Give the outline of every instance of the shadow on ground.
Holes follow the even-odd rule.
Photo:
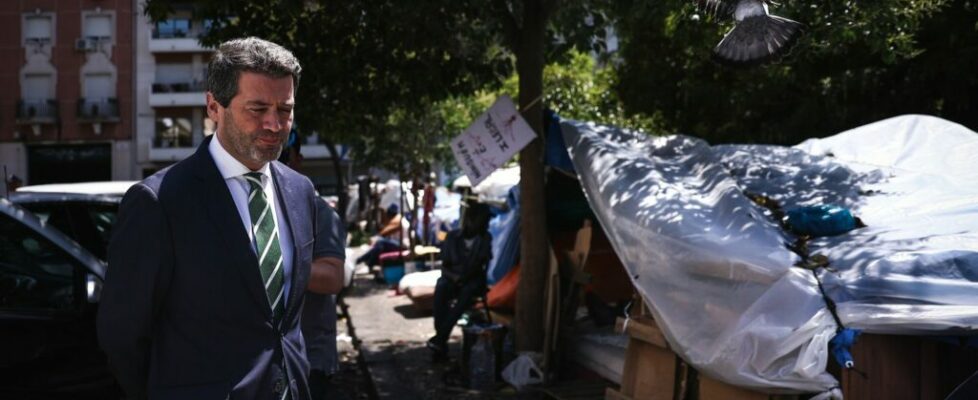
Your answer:
[[[429,310],[421,311],[412,305],[406,304],[404,305],[399,305],[394,307],[394,311],[400,314],[407,319],[433,318],[433,313]]]

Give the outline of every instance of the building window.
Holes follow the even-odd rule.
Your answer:
[[[53,31],[53,23],[51,15],[41,15],[33,14],[25,17],[24,38],[25,44],[32,44],[41,45],[50,44]]]
[[[153,34],[153,38],[160,38],[164,39],[169,38],[185,38],[190,34],[191,24],[190,19],[178,18],[171,18],[157,22]]]
[[[153,93],[176,93],[199,92],[205,91],[204,86],[205,80],[195,79],[195,75],[193,65],[188,63],[158,63],[156,66],[156,78],[152,88]]]
[[[112,16],[108,14],[91,14],[84,17],[84,28],[83,26],[84,37],[91,40],[108,42],[111,41],[113,29],[112,28]]]
[[[115,89],[112,80],[112,75],[109,73],[89,73],[84,75],[83,80],[83,97],[87,99],[98,100],[103,100],[116,97],[115,94]]]
[[[52,74],[42,73],[28,73],[24,75],[21,99],[32,100],[45,100],[52,99],[54,91],[53,89],[54,80]]]
[[[156,119],[156,136],[154,142],[155,147],[164,148],[192,147],[192,127],[191,118],[179,117],[158,117]]]

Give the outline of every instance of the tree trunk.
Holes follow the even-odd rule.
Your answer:
[[[346,221],[346,212],[349,199],[347,189],[341,164],[341,157],[334,144],[330,139],[320,136],[328,150],[333,164],[336,179],[336,183],[338,187],[337,194],[338,198],[337,205],[337,213],[340,219],[345,225]]]
[[[515,320],[516,336],[516,347],[518,351],[542,351],[544,340],[544,298],[548,269],[550,245],[546,225],[546,215],[544,185],[543,147],[543,110],[542,101],[535,101],[543,94],[543,75],[545,52],[546,11],[541,0],[524,1],[524,16],[516,51],[519,82],[519,99],[521,107],[530,106],[521,110],[523,116],[539,137],[521,151],[519,163],[521,168],[520,227],[521,268]]]

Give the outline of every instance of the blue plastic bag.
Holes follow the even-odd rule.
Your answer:
[[[831,353],[838,364],[845,368],[852,368],[854,365],[852,356],[850,350],[861,332],[860,330],[847,328],[840,331],[830,340],[829,345],[831,349]]]
[[[819,236],[830,236],[842,234],[857,228],[857,221],[848,209],[834,205],[820,205],[794,208],[787,211],[784,220],[793,232],[800,235]]]

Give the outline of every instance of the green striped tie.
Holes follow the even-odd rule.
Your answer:
[[[259,268],[269,302],[271,306],[273,319],[276,320],[284,314],[284,281],[283,260],[279,239],[278,232],[273,213],[262,186],[262,174],[257,172],[244,173],[244,177],[250,184],[251,189],[249,193],[248,204],[259,261]]]

